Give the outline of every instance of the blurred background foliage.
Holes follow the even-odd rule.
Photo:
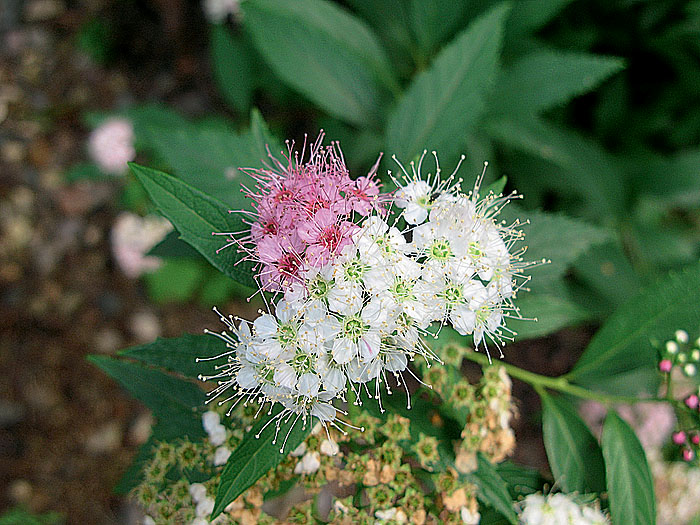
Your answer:
[[[541,319],[540,323],[513,322],[521,338],[541,336],[572,324],[603,319],[660,276],[697,261],[700,236],[700,1],[626,0],[613,1],[527,0],[508,2],[473,0],[427,2],[420,0],[245,0],[227,15],[205,22],[198,2],[179,4],[180,11],[193,17],[173,46],[200,46],[208,55],[208,71],[202,80],[213,90],[211,107],[184,115],[162,103],[126,104],[115,113],[133,121],[140,161],[174,174],[237,210],[248,206],[238,186],[250,182],[238,167],[259,166],[269,150],[276,155],[284,148],[281,138],[295,139],[297,146],[323,128],[331,140],[339,140],[353,174],[364,174],[384,151],[380,173],[399,170],[392,154],[407,166],[425,150],[437,150],[442,170],[450,174],[464,153],[460,174],[469,186],[488,160],[487,183],[507,175],[506,193],[517,189],[525,197],[509,215],[529,218],[526,259],[550,258],[553,264],[532,270],[532,292],[518,299],[523,315]],[[158,52],[148,34],[137,30],[142,18],[159,18],[166,29],[170,13],[156,2],[120,0],[85,22],[75,42],[95,61],[109,67],[145,67],[142,57]],[[249,293],[214,271],[173,233],[150,253],[166,258],[166,265],[145,279],[155,301],[182,301],[195,296],[206,305]],[[144,213],[151,207],[139,184],[131,179],[124,187],[124,206]],[[72,178],[100,176],[94,166],[79,165],[67,175]],[[93,127],[116,112],[85,115],[86,124]],[[436,169],[429,154],[423,170]]]

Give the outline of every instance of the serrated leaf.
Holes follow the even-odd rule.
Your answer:
[[[253,77],[250,52],[241,35],[233,35],[229,29],[223,24],[211,25],[210,42],[213,74],[219,91],[228,104],[242,114],[248,114],[253,88]]]
[[[387,129],[388,153],[408,162],[425,149],[437,151],[444,158],[450,159],[456,157],[463,145],[458,138],[465,136],[476,123],[484,110],[484,96],[497,69],[503,24],[509,9],[508,4],[499,4],[473,23],[442,50],[428,69],[418,75],[389,118]]]
[[[500,513],[512,524],[517,524],[518,520],[514,510],[512,501],[505,482],[500,476],[493,465],[481,453],[477,453],[477,462],[478,466],[476,471],[467,476],[478,488],[478,498],[484,503],[491,506]]]
[[[602,438],[602,450],[605,462],[607,484],[612,522],[633,525],[652,525],[656,523],[656,507],[652,477],[643,449],[633,430],[612,409],[605,420]]]
[[[197,358],[210,358],[228,351],[223,341],[212,335],[199,335],[186,334],[177,338],[158,338],[153,342],[128,348],[121,351],[118,355],[142,362],[149,365],[160,367],[193,379],[197,378],[201,374],[206,375],[212,373],[216,364],[214,361],[195,362]]]
[[[249,0],[241,5],[244,15],[244,22],[258,50],[281,79],[333,116],[364,127],[371,123],[377,124],[381,117],[381,109],[388,92],[386,87],[396,88],[390,65],[374,34],[362,21],[338,6],[325,0]]]
[[[526,274],[532,276],[528,286],[532,290],[547,290],[549,285],[563,276],[572,263],[590,248],[611,239],[610,232],[580,219],[575,219],[562,214],[537,211],[525,211],[515,206],[510,206],[503,209],[502,216],[508,223],[518,219],[529,222],[518,227],[525,235],[522,245],[528,247],[523,259],[530,261],[538,261],[547,260],[552,262],[528,269]]]
[[[241,191],[241,184],[251,185],[252,179],[240,170],[241,167],[259,167],[269,157],[265,146],[269,144],[271,152],[278,152],[281,148],[275,139],[269,134],[258,112],[254,111],[251,118],[251,127],[249,131],[237,133],[225,122],[192,122],[183,120],[174,128],[171,123],[157,121],[145,121],[136,126],[136,134],[143,147],[154,154],[161,163],[172,168],[174,175],[196,188],[239,210],[250,208],[250,201],[244,197]]]
[[[573,98],[589,91],[606,79],[623,68],[624,62],[618,58],[582,53],[555,51],[540,51],[525,56],[503,71],[495,83],[489,102],[489,112],[506,115],[516,114],[534,114],[562,104]]]
[[[605,470],[602,453],[597,441],[572,405],[562,397],[553,397],[541,392],[543,412],[543,438],[548,460],[556,481],[565,492],[592,493],[601,493],[605,488]]]
[[[231,455],[221,475],[220,482],[211,519],[217,516],[233,501],[260,478],[277,465],[308,436],[314,423],[307,421],[305,425],[294,417],[284,418],[277,432],[276,423],[267,424],[271,418],[275,418],[280,411],[279,405],[270,416],[264,418],[250,430],[236,449]],[[281,441],[286,438],[284,452],[280,452],[281,448]],[[278,442],[273,445],[273,440],[278,435]]]
[[[560,176],[545,180],[538,180],[539,185],[545,183],[567,196],[573,194],[585,203],[581,211],[592,218],[600,219],[601,215],[608,217],[615,217],[625,213],[624,177],[615,159],[597,144],[573,132],[533,118],[524,119],[505,118],[487,120],[483,126],[491,137],[508,146],[543,159],[561,168]]]
[[[590,319],[590,313],[564,296],[551,293],[526,292],[518,295],[516,305],[520,310],[523,319],[507,319],[506,326],[515,332],[515,340],[518,341],[540,337],[556,332],[560,329],[579,324]]]
[[[254,288],[256,284],[251,263],[247,261],[241,261],[242,256],[234,246],[216,253],[225,243],[225,238],[212,232],[235,232],[243,230],[247,227],[238,214],[229,213],[229,208],[219,201],[190,186],[184,182],[168,174],[132,163],[130,166],[137,179],[141,182],[159,211],[172,223],[183,239],[196,249],[215,267],[239,283]]]
[[[697,306],[697,298],[700,294],[700,265],[695,264],[681,272],[668,275],[643,291],[616,311],[596,334],[568,377],[579,384],[594,384],[599,387],[609,378],[638,369],[647,367],[651,370],[656,367],[657,354],[650,341],[654,339],[662,341],[671,338],[675,330],[682,329],[692,332],[700,325],[700,310]]]
[[[135,397],[153,411],[163,432],[169,435],[186,436],[196,438],[204,435],[198,411],[204,404],[205,398],[204,392],[194,384],[142,365],[104,356],[92,355],[87,358],[111,377],[117,381]]]

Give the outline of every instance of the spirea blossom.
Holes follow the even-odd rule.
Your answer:
[[[234,233],[216,233],[229,236],[230,242],[224,247],[235,246],[247,253],[247,258],[257,263],[258,278],[264,290],[281,291],[295,282],[300,282],[300,272],[306,268],[321,268],[330,262],[352,243],[352,235],[357,230],[356,219],[369,215],[372,211],[380,209],[387,198],[380,194],[380,185],[376,177],[376,164],[367,176],[351,179],[338,143],[334,142],[327,146],[322,145],[324,135],[322,131],[317,140],[308,146],[309,154],[306,160],[307,143],[300,153],[293,150],[294,143],[289,143],[289,150],[283,163],[270,154],[270,165],[264,169],[244,169],[256,183],[254,188],[245,190],[248,197],[252,200],[254,211],[245,213],[251,230],[241,235]]]
[[[367,177],[351,180],[338,145],[322,146],[323,133],[310,148],[309,160],[303,163],[291,149],[285,165],[273,159],[273,168],[249,171],[257,185],[247,193],[254,200],[254,212],[250,213],[250,234],[230,235],[230,244],[246,250],[248,258],[258,262],[260,289],[278,291],[276,303],[252,322],[219,314],[227,330],[215,334],[227,344],[226,361],[213,376],[201,378],[218,380],[218,387],[209,394],[232,404],[253,402],[282,408],[268,423],[275,421],[278,433],[283,420],[307,424],[315,418],[327,429],[349,424],[338,417],[345,414],[333,404],[350,392],[358,405],[363,397],[375,400],[383,412],[382,397],[397,387],[407,390],[406,373],[420,382],[408,364],[418,358],[428,366],[441,361],[425,343],[447,324],[463,335],[472,335],[476,345],[486,348],[487,341],[501,346],[511,336],[505,327],[506,318],[520,316],[512,301],[525,279],[521,271],[530,265],[521,261],[522,250],[512,251],[513,244],[522,237],[516,223],[509,225],[495,221],[500,209],[514,196],[478,195],[483,172],[470,192],[464,194],[454,174],[442,181],[436,157],[436,175],[421,176],[422,160],[398,181],[395,195],[379,193],[379,185],[374,179],[376,165]]]
[[[128,277],[135,278],[145,273],[158,269],[162,263],[160,258],[146,255],[153,247],[161,241],[172,229],[171,223],[162,217],[152,216],[141,217],[129,212],[122,212],[116,219],[111,232],[111,244],[114,257],[119,267]]]
[[[122,118],[114,118],[104,122],[91,133],[88,140],[88,153],[102,171],[109,174],[122,175],[128,168],[127,163],[134,160],[136,153],[134,146],[134,130],[130,121]]]

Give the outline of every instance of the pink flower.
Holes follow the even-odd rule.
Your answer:
[[[162,262],[160,258],[145,255],[172,230],[172,225],[165,219],[161,217],[151,216],[143,218],[137,215],[127,212],[122,212],[116,219],[111,232],[111,244],[114,257],[118,265],[125,275],[132,278],[138,277],[142,274],[158,269]]]
[[[368,177],[359,177],[355,182],[354,187],[349,190],[351,196],[350,203],[352,210],[365,217],[377,206],[379,193],[379,187],[376,181]]]
[[[685,443],[687,438],[685,432],[681,431],[677,432],[675,432],[672,437],[673,442],[677,445],[681,445]]]
[[[689,462],[693,460],[695,456],[693,450],[689,449],[684,449],[682,452],[682,456],[684,461]]]
[[[691,441],[692,443],[696,445],[700,445],[700,434],[696,434],[692,436]]]
[[[338,215],[327,209],[320,209],[314,215],[312,219],[301,224],[298,232],[300,238],[308,244],[306,255],[307,262],[314,267],[322,267],[333,259],[346,246],[352,243],[352,235],[357,228],[353,223],[339,219]]]
[[[692,394],[685,399],[685,404],[691,409],[697,409],[700,404],[700,400],[697,395],[693,394]]]
[[[672,362],[667,359],[663,359],[659,364],[659,368],[661,372],[667,373],[671,371],[672,367]]]
[[[134,134],[133,127],[130,121],[120,118],[116,118],[105,121],[90,134],[88,141],[88,151],[91,157],[104,173],[119,175],[126,171],[128,162],[134,160],[136,153],[134,147]]]

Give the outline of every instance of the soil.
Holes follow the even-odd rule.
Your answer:
[[[150,303],[140,282],[123,276],[111,258],[108,233],[118,210],[119,181],[66,184],[61,173],[83,158],[87,131],[80,116],[87,111],[111,109],[141,100],[158,100],[190,115],[221,110],[210,77],[206,54],[206,35],[197,2],[162,0],[121,2],[123,13],[106,1],[4,0],[0,13],[0,289],[0,463],[0,511],[20,504],[37,513],[51,510],[63,513],[69,524],[137,523],[138,508],[111,491],[149,432],[149,413],[84,358],[91,353],[113,354],[118,348],[152,340],[156,335],[179,336],[217,323],[210,310],[194,304],[157,306]],[[588,340],[588,330],[563,332],[546,339],[509,346],[508,359],[525,368],[554,376],[570,369]],[[538,397],[517,381],[514,388],[520,414],[515,431],[518,439],[516,461],[547,468],[540,436]],[[114,22],[117,60],[108,67],[97,65],[74,45],[83,23],[101,14]],[[232,312],[237,305],[225,305]]]

